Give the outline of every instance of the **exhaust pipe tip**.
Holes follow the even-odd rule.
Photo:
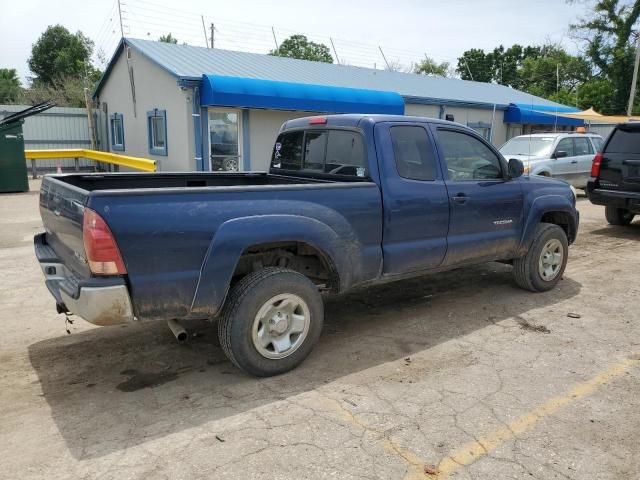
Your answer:
[[[186,330],[177,320],[171,319],[167,323],[174,336],[179,344],[185,343],[188,339],[188,333]]]

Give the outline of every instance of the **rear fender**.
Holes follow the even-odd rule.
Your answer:
[[[209,246],[202,265],[198,282],[191,307],[191,316],[211,317],[216,315],[224,303],[234,271],[239,260],[244,251],[253,246],[269,243],[294,241],[307,243],[323,253],[338,274],[341,287],[345,288],[352,283],[352,272],[358,271],[358,266],[352,264],[360,259],[359,242],[353,238],[344,238],[327,225],[312,218],[293,215],[262,215],[259,216],[236,218],[223,223],[216,232]]]

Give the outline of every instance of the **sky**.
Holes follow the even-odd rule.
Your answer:
[[[574,53],[580,48],[569,35],[569,25],[587,14],[585,2],[568,3],[562,0],[538,0],[534,2],[521,0],[366,0],[233,0],[229,1],[211,0],[120,0],[125,36],[155,39],[161,34],[170,32],[182,42],[205,46],[205,28],[209,37],[210,24],[214,23],[215,48],[265,52],[292,33],[302,33],[329,46],[332,39],[338,59],[344,63],[383,69],[385,61],[378,48],[382,49],[387,62],[395,62],[405,65],[426,55],[440,61],[448,61],[455,66],[457,57],[470,48],[493,49],[496,45],[537,44],[547,41],[558,42]],[[121,34],[116,0],[24,0],[10,2],[10,7],[5,7],[0,18],[0,68],[16,68],[24,82],[30,74],[27,63],[31,47],[48,25],[60,23],[73,32],[80,30],[94,40],[107,59],[111,56]]]

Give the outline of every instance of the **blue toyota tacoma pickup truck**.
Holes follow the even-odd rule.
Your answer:
[[[291,120],[283,125],[275,143],[269,173],[140,173],[51,175],[43,178],[39,205],[46,232],[35,236],[35,251],[59,312],[72,312],[99,326],[147,320],[217,319],[221,346],[234,364],[253,375],[268,376],[291,370],[305,359],[320,336],[324,316],[322,293],[338,293],[360,286],[490,261],[512,262],[516,284],[535,293],[555,287],[566,266],[569,244],[575,240],[579,222],[574,195],[567,183],[538,176],[522,177],[522,164],[514,159],[507,162],[493,147],[469,128],[450,122],[406,116],[332,115]]]

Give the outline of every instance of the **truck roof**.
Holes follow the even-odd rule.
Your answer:
[[[331,114],[327,115],[318,115],[293,119],[284,123],[282,129],[309,127],[311,119],[322,118],[326,118],[326,125],[358,127],[363,122],[368,122],[372,124],[383,122],[434,123],[461,126],[466,128],[464,125],[454,122],[434,118],[413,116],[376,114]]]

